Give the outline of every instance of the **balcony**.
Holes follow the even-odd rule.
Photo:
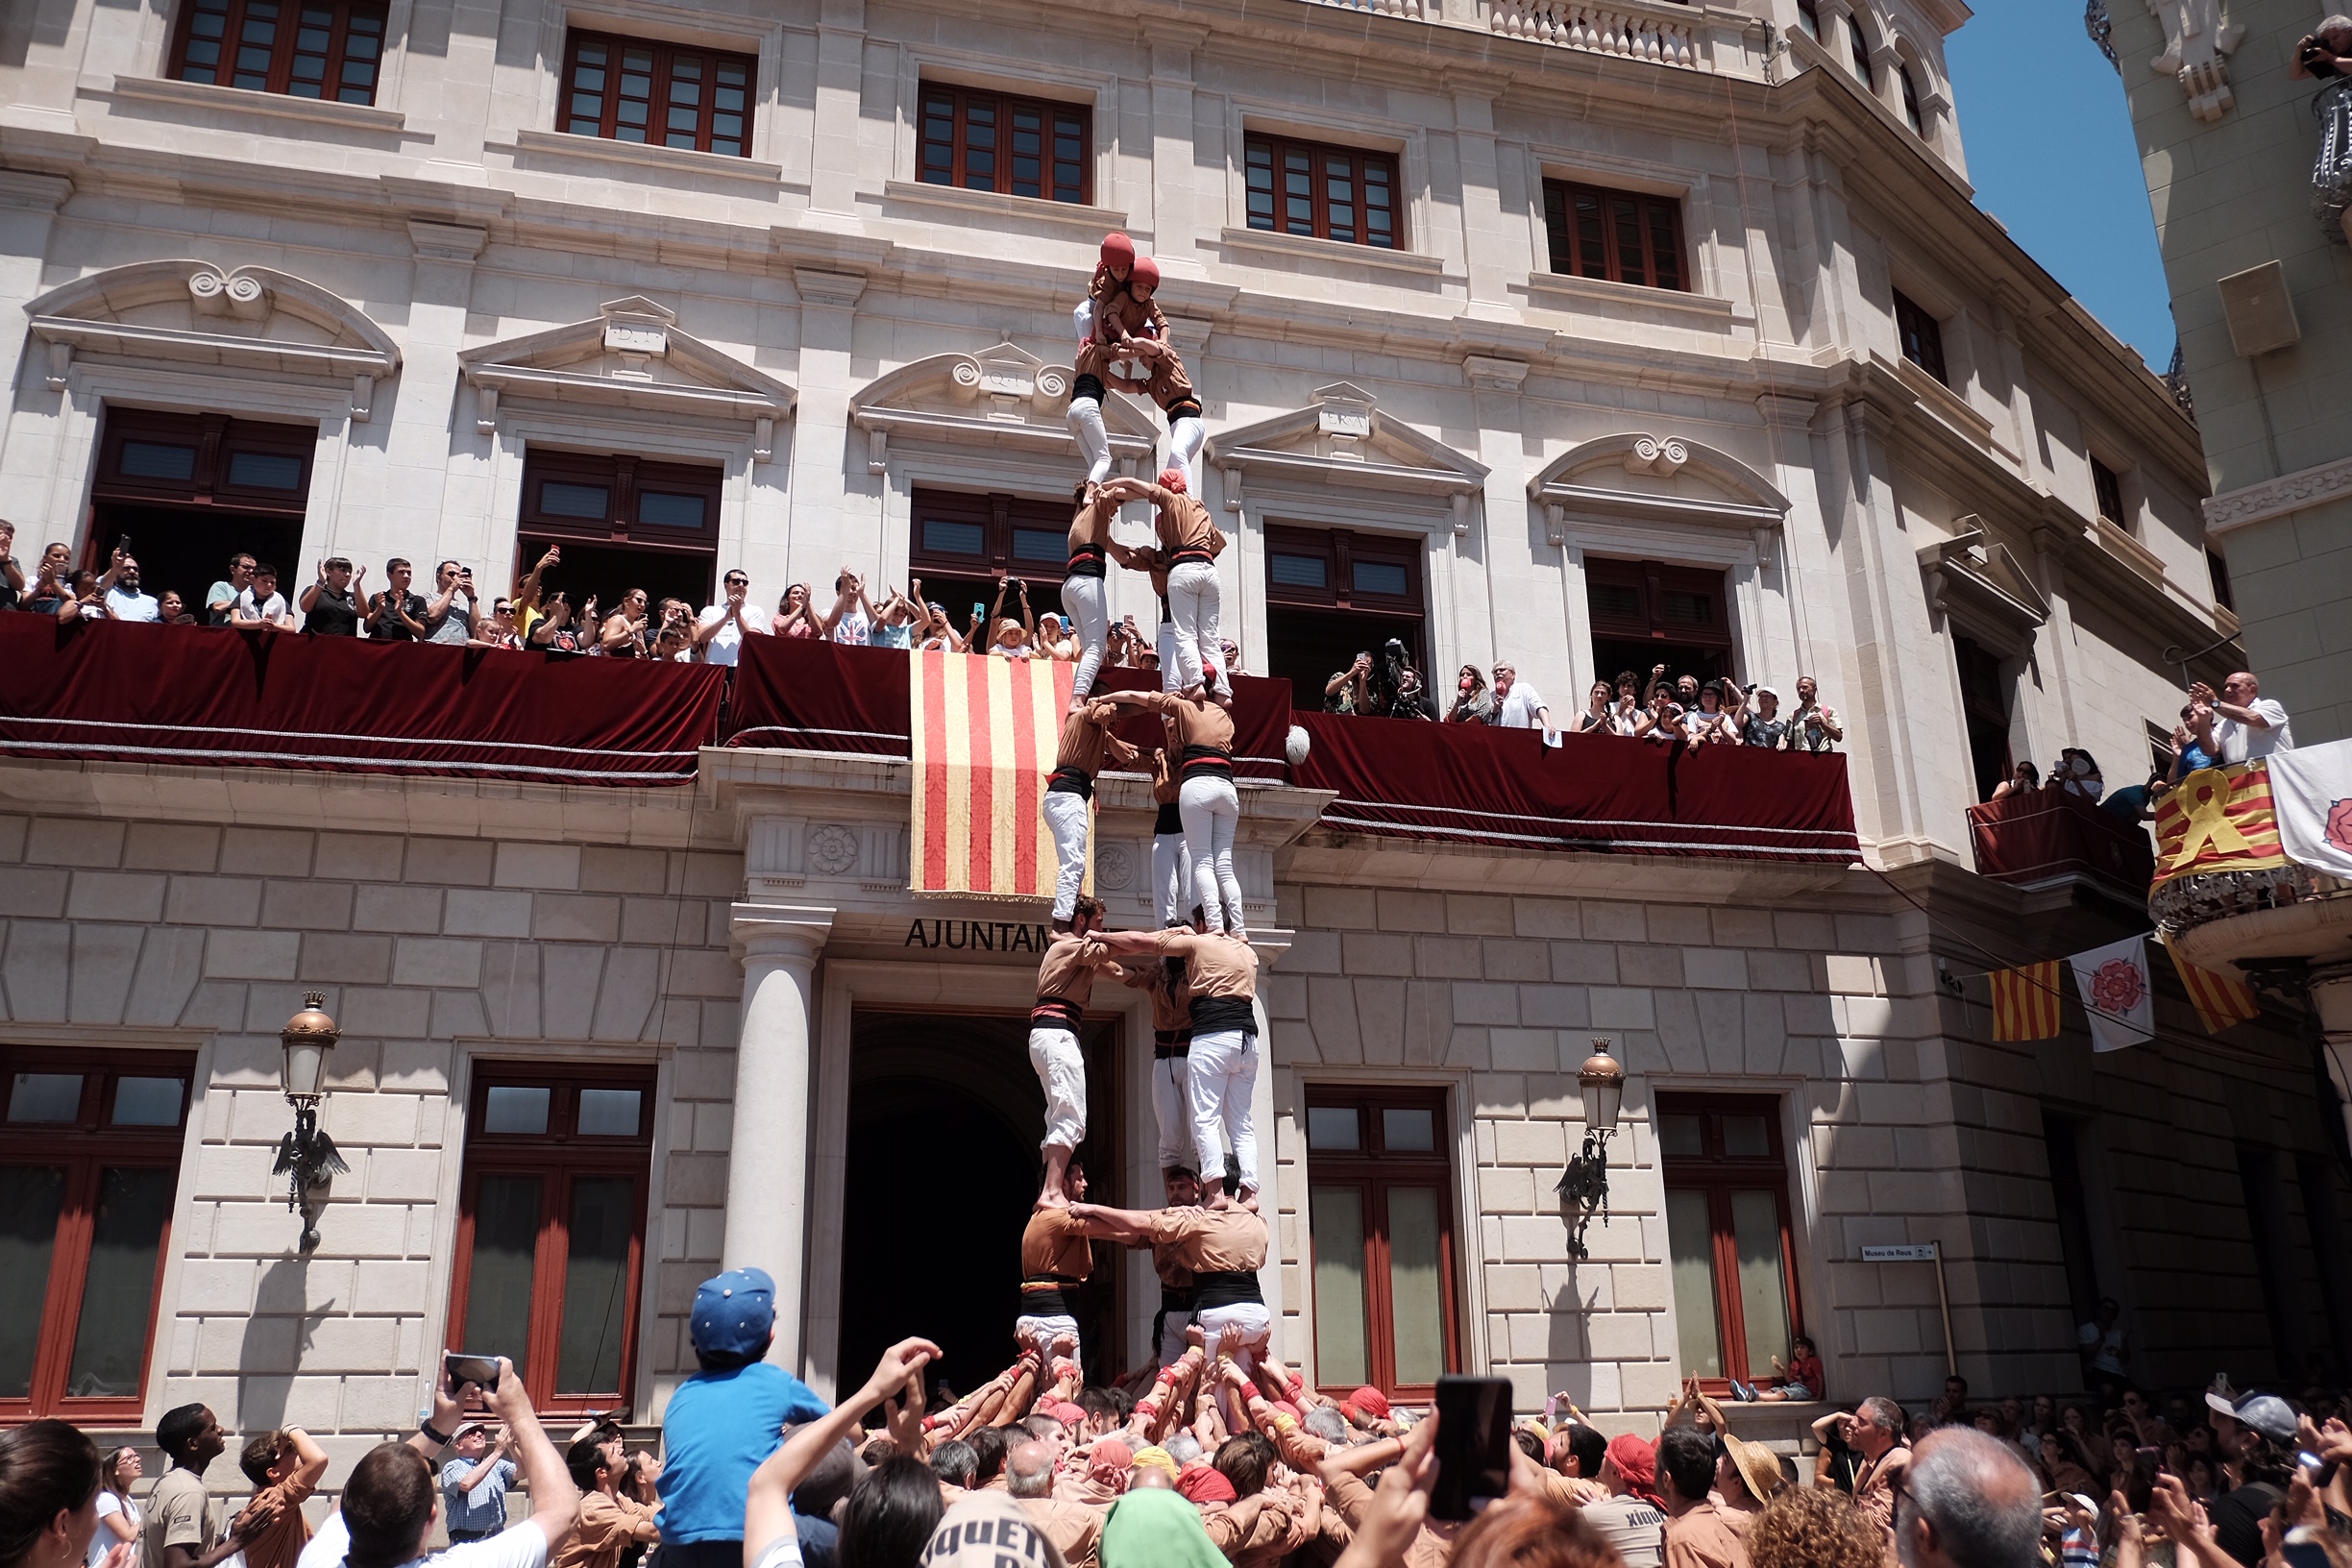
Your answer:
[[[2147,911],[2187,961],[2218,969],[2233,964],[2303,960],[2315,967],[2352,964],[2352,882],[2288,858],[2277,809],[2280,758],[2232,765],[2187,779],[2158,813],[2160,877],[2148,894]],[[2352,796],[2352,742],[2334,742],[2296,751],[2290,788],[2306,800],[2343,802]],[[2306,851],[2331,866],[2338,842],[2331,822],[2328,845]]]
[[[2083,878],[2131,902],[2144,898],[2154,873],[2154,850],[2144,828],[2076,796],[2046,790],[2018,795],[1968,808],[1973,855],[1979,874],[2027,890],[2052,886],[2070,878]]]
[[[1724,9],[1667,0],[1306,0],[1312,4],[1416,23],[1484,31],[1544,46],[1617,58],[1683,70],[1762,79],[1765,25],[1756,18]]]
[[[902,788],[910,755],[910,654],[767,637],[749,639],[737,669],[228,629],[101,623],[61,626],[48,617],[0,614],[0,756],[75,765],[306,771],[602,789],[695,785],[713,746],[825,757],[828,770],[871,768],[874,788]],[[1235,770],[1244,791],[1291,788],[1330,833],[1512,854],[1551,851],[1844,867],[1860,862],[1844,758],[1573,736],[1549,748],[1536,732],[1292,713],[1288,681],[1237,680]],[[1121,728],[1144,751],[1164,743],[1158,720],[1140,713]],[[1157,683],[1139,671],[1105,671],[1103,690]]]

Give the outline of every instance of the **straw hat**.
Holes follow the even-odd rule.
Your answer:
[[[1723,1435],[1724,1445],[1752,1495],[1761,1502],[1768,1500],[1786,1479],[1778,1458],[1762,1443],[1744,1439],[1726,1432]]]

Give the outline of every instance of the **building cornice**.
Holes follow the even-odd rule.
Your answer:
[[[2223,538],[2231,531],[2352,497],[2352,457],[2346,457],[2216,495],[2202,502],[2207,534]]]

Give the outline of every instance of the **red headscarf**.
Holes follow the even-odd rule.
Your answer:
[[[1605,1450],[1605,1458],[1613,1463],[1634,1493],[1645,1501],[1662,1508],[1664,1505],[1655,1492],[1655,1449],[1652,1442],[1631,1434],[1622,1434],[1609,1440]]]
[[[1374,1387],[1366,1385],[1355,1390],[1340,1406],[1342,1413],[1355,1423],[1360,1424],[1372,1420],[1384,1420],[1388,1418],[1391,1412],[1390,1403],[1384,1393]]]
[[[1206,1463],[1196,1463],[1180,1474],[1176,1489],[1183,1496],[1196,1505],[1209,1503],[1237,1501],[1237,1495],[1230,1480],[1221,1473]]]

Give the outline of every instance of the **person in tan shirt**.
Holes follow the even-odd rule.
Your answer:
[[[1180,469],[1164,470],[1157,484],[1122,477],[1105,485],[1103,494],[1118,503],[1148,500],[1157,509],[1156,530],[1160,546],[1168,551],[1167,599],[1177,632],[1175,651],[1180,670],[1174,688],[1188,692],[1205,686],[1220,653],[1219,618],[1222,595],[1214,562],[1225,538],[1201,503],[1189,494],[1189,482]]]
[[[1061,597],[1079,646],[1072,684],[1071,712],[1076,712],[1086,703],[1106,655],[1111,622],[1107,595],[1107,550],[1117,506],[1100,496],[1097,482],[1082,483],[1072,496],[1075,509],[1067,533],[1067,560]]]
[[[1221,1356],[1232,1353],[1245,1373],[1255,1368],[1254,1351],[1267,1340],[1270,1321],[1257,1277],[1266,1260],[1269,1238],[1266,1224],[1253,1208],[1236,1205],[1198,1209],[1176,1207],[1149,1213],[1080,1204],[1071,1211],[1089,1235],[1129,1246],[1166,1246],[1172,1262],[1191,1271],[1197,1292],[1195,1321],[1209,1348]],[[1237,1405],[1229,1429],[1240,1425],[1240,1408]]]
[[[1192,866],[1193,894],[1208,930],[1225,932],[1246,940],[1245,915],[1233,858],[1239,805],[1233,771],[1235,733],[1230,692],[1121,692],[1109,695],[1107,702],[1157,712],[1168,723],[1180,752],[1177,804],[1188,854]]]
[[[581,1498],[577,1525],[551,1560],[550,1568],[616,1568],[625,1548],[633,1542],[649,1544],[659,1540],[658,1509],[621,1495],[618,1484],[627,1463],[624,1439],[618,1431],[600,1428],[573,1441],[567,1453],[567,1464]]]
[[[1097,1568],[1103,1524],[1109,1508],[1072,1501],[1054,1495],[1056,1458],[1052,1445],[1034,1439],[1017,1445],[1006,1457],[1006,1489],[1022,1512],[1062,1553],[1071,1568]]]
[[[1056,931],[1040,963],[1029,1038],[1029,1058],[1047,1101],[1046,1128],[1041,1144],[1045,1169],[1040,1206],[1066,1204],[1065,1170],[1086,1135],[1087,1096],[1085,1063],[1076,1033],[1090,996],[1094,973],[1106,955],[1090,940],[1103,918],[1103,905],[1092,897],[1073,897],[1067,930]]]
[[[1709,1498],[1716,1475],[1714,1445],[1706,1434],[1687,1426],[1668,1429],[1656,1442],[1657,1476],[1666,1511],[1664,1562],[1667,1568],[1750,1568],[1744,1531],[1736,1529]]]
[[[257,1489],[249,1509],[270,1521],[247,1538],[242,1552],[248,1568],[293,1568],[310,1535],[301,1506],[313,1494],[328,1466],[329,1457],[302,1427],[296,1426],[257,1434],[247,1442],[240,1454],[240,1467]]]
[[[1112,453],[1101,407],[1105,390],[1101,376],[1108,363],[1103,344],[1123,342],[1129,336],[1132,300],[1129,287],[1139,261],[1145,262],[1156,284],[1158,264],[1138,256],[1133,241],[1121,232],[1105,234],[1087,298],[1072,312],[1078,345],[1073,387],[1066,420],[1088,464],[1087,484],[1097,485],[1110,476]],[[1156,305],[1145,305],[1142,318],[1154,333],[1165,331]],[[1114,302],[1120,306],[1114,320]]]
[[[1169,734],[1169,744],[1154,749],[1152,757],[1153,795],[1156,808],[1153,847],[1153,888],[1163,926],[1188,923],[1188,912],[1195,898],[1194,874],[1187,845],[1179,801],[1183,779],[1179,757],[1182,742],[1175,740],[1172,722],[1164,714],[1161,722]]]
[[[1054,765],[1040,805],[1057,853],[1057,877],[1052,924],[1056,932],[1066,931],[1085,882],[1095,776],[1107,760],[1122,767],[1139,757],[1138,749],[1112,733],[1121,710],[1107,701],[1091,701],[1076,706],[1065,717]]]
[[[1252,1100],[1260,1064],[1254,1007],[1257,956],[1244,938],[1181,929],[1155,932],[1097,932],[1091,944],[1115,957],[1179,957],[1187,961],[1192,1035],[1187,1069],[1187,1088],[1198,1168],[1210,1209],[1250,1200],[1260,1188]],[[1230,1168],[1225,1150],[1230,1143],[1234,1192],[1230,1198],[1219,1186]]]
[[[1154,1031],[1151,1099],[1158,1136],[1157,1158],[1164,1179],[1171,1182],[1180,1167],[1197,1194],[1197,1174],[1191,1168],[1193,1151],[1188,1083],[1188,1059],[1192,1035],[1189,1007],[1190,993],[1185,961],[1172,957],[1160,960],[1134,959],[1124,963],[1106,963],[1101,971],[1146,995],[1151,1005]]]
[[[1024,1230],[1021,1244],[1021,1312],[1016,1324],[1016,1338],[1022,1346],[1033,1346],[1049,1365],[1056,1356],[1076,1357],[1080,1336],[1075,1312],[1077,1290],[1092,1271],[1090,1231],[1076,1217],[1088,1188],[1083,1164],[1072,1159],[1066,1165],[1066,1180],[1069,1201],[1055,1206],[1041,1198]]]

